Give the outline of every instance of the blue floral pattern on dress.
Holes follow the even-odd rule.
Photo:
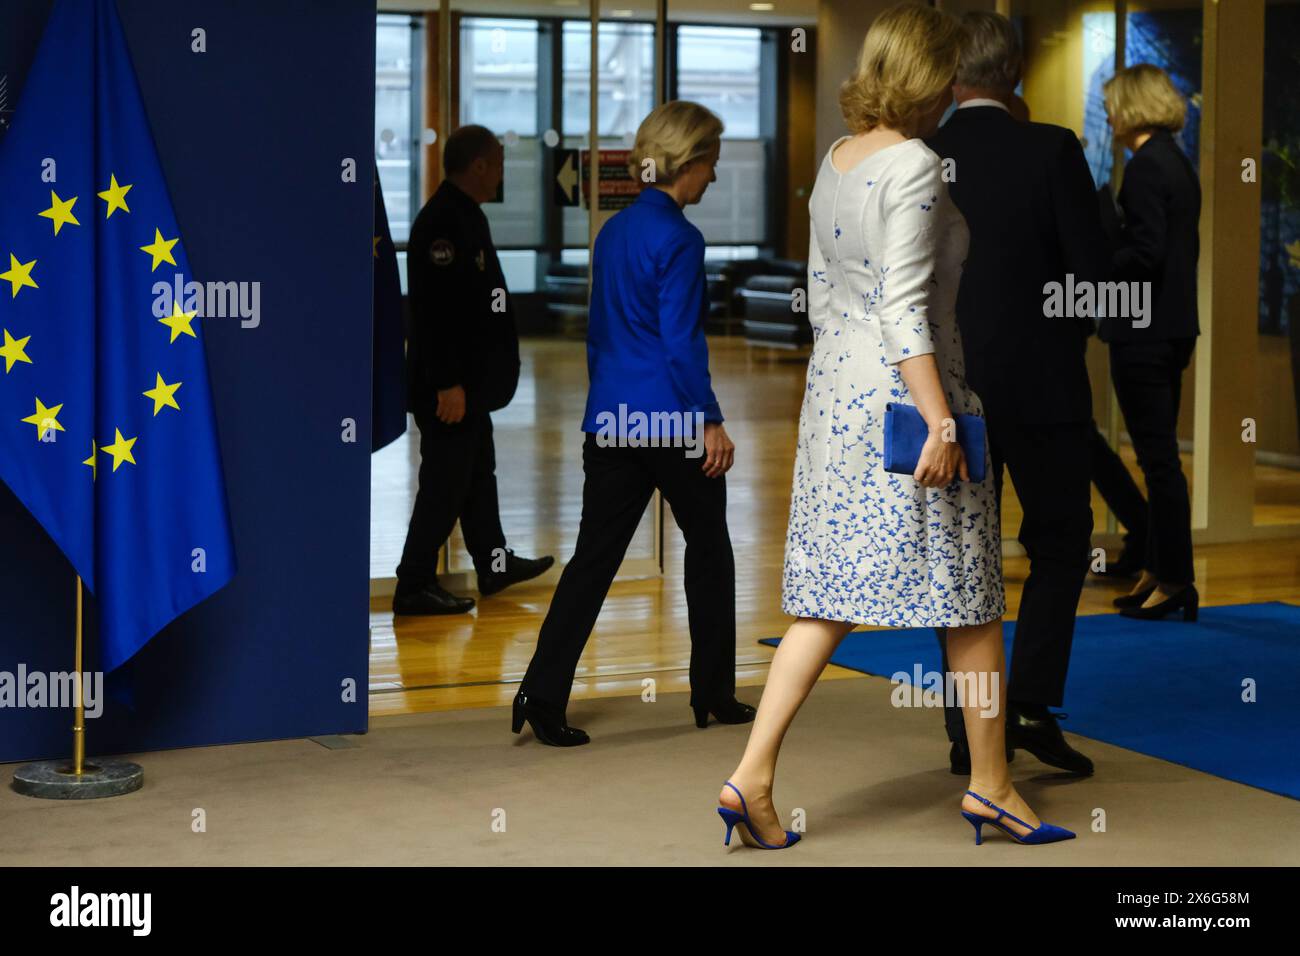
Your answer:
[[[983,414],[979,399],[966,385],[954,303],[969,240],[966,223],[947,195],[939,158],[917,139],[870,155],[847,173],[840,173],[825,156],[809,205],[812,224],[809,259],[808,314],[815,335],[800,418],[783,577],[783,609],[791,615],[875,625],[944,627],[985,623],[1005,614],[1000,533],[991,466],[981,484],[957,481],[943,489],[926,489],[910,477],[883,471],[883,422],[886,402],[912,402],[896,363],[906,358],[933,353],[953,413]]]

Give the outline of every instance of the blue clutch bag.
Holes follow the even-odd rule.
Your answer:
[[[889,402],[886,406],[884,426],[884,468],[887,472],[912,475],[915,471],[923,445],[928,437],[929,429],[916,406]],[[986,425],[984,419],[976,415],[960,414],[955,417],[957,439],[963,450],[971,480],[975,482],[983,482],[985,475],[986,447]]]

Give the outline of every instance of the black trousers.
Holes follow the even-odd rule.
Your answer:
[[[1096,429],[1091,422],[1028,425],[989,416],[987,427],[995,484],[1000,502],[1004,467],[1011,477],[1024,514],[1018,537],[1029,557],[1029,572],[1023,585],[1008,676],[1008,697],[1013,701],[1058,707],[1062,705],[1078,602],[1087,572],[1092,529],[1090,432]],[[966,740],[961,709],[945,707],[945,723],[951,740]],[[945,673],[949,670],[945,631],[939,631]]]
[[[1172,585],[1190,584],[1194,579],[1189,491],[1179,457],[1177,426],[1183,372],[1193,353],[1195,338],[1146,342],[1112,342],[1110,348],[1112,380],[1124,419],[1146,482],[1148,501],[1148,531],[1145,566],[1162,583]]]
[[[685,587],[691,642],[690,676],[691,706],[708,706],[735,697],[735,566],[726,518],[726,477],[709,478],[701,471],[703,457],[687,458],[682,448],[601,447],[589,433],[583,448],[584,480],[582,515],[575,553],[564,569],[540,632],[537,646],[521,686],[522,693],[562,708],[567,706],[577,665],[611,584],[655,488],[662,492],[685,539]]]
[[[397,575],[399,589],[416,590],[436,580],[436,557],[459,519],[468,550],[477,570],[489,570],[493,556],[506,546],[500,522],[492,423],[487,412],[477,412],[450,426],[432,416],[418,415],[421,460],[419,486]]]
[[[1094,422],[1090,435],[1091,449],[1092,479],[1106,503],[1125,530],[1123,549],[1141,554],[1146,550],[1148,535],[1148,503],[1119,455],[1111,446]]]

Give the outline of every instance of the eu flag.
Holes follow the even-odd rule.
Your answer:
[[[113,0],[57,0],[0,151],[0,364],[0,476],[48,532],[98,601],[102,667],[112,671],[169,622],[225,585],[234,574],[234,556],[198,307],[165,291],[193,280]]]

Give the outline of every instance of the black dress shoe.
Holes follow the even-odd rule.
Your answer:
[[[742,724],[754,721],[756,713],[756,708],[732,698],[720,704],[711,706],[693,706],[694,715],[697,727],[703,728],[707,727],[710,712],[721,724]]]
[[[471,598],[456,597],[434,581],[417,590],[404,590],[399,586],[393,598],[393,612],[397,615],[442,615],[466,613],[474,608],[476,602]]]
[[[952,741],[950,749],[950,768],[953,775],[969,776],[971,771],[971,759],[968,744],[964,739],[960,741]],[[1008,763],[1013,762],[1015,754],[1014,748],[1008,746],[1006,750],[1006,758]]]
[[[1008,707],[1006,732],[1009,745],[1027,751],[1044,763],[1078,775],[1091,775],[1094,770],[1092,761],[1069,745],[1065,740],[1057,722],[1068,715],[1052,713],[1044,706],[1010,703]]]
[[[477,576],[479,592],[485,597],[499,592],[508,586],[537,577],[549,570],[554,563],[554,558],[549,556],[533,559],[519,557],[507,548],[505,568],[501,571],[480,571]]]
[[[1199,595],[1194,585],[1186,585],[1162,601],[1150,606],[1130,605],[1121,609],[1121,616],[1137,619],[1158,620],[1173,612],[1182,610],[1184,622],[1196,622],[1198,618]]]
[[[567,725],[563,711],[556,707],[529,697],[520,691],[513,702],[512,731],[520,734],[525,720],[529,724],[537,740],[546,745],[561,747],[579,746],[589,743],[590,738],[584,731]]]
[[[1136,577],[1143,569],[1144,562],[1144,555],[1125,548],[1115,562],[1106,564],[1102,570],[1095,572],[1098,576],[1119,579]]]

